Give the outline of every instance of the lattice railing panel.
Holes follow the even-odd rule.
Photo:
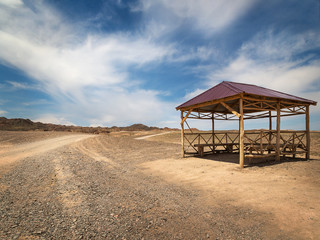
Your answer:
[[[280,147],[281,153],[302,153],[307,151],[306,140],[306,131],[288,131],[281,133],[280,137],[281,143],[281,149]]]
[[[189,132],[184,134],[185,144],[184,149],[186,153],[194,154],[198,154],[198,148],[193,145],[198,144],[206,144],[209,146],[205,146],[205,152],[211,152],[227,150],[228,145],[233,145],[233,151],[239,151],[239,134],[236,132],[222,132],[214,133],[214,135],[210,132],[203,132],[199,133]],[[274,130],[270,131],[266,130],[262,130],[258,131],[246,131],[244,137],[244,154],[254,155],[275,154],[276,152],[276,136],[277,132]],[[306,140],[306,131],[280,131],[280,154],[296,154],[303,153],[307,151]]]
[[[244,150],[245,154],[257,154],[261,155],[266,153],[266,152],[270,153],[270,151],[275,151],[276,149],[276,133],[277,132],[273,131],[259,130],[261,131],[251,131],[245,132],[244,139]]]

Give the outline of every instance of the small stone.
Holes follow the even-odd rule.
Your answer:
[[[20,232],[16,234],[13,238],[13,240],[18,239],[20,237],[21,233]]]

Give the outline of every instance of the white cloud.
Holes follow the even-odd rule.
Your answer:
[[[219,79],[245,83],[254,84],[294,94],[300,94],[307,90],[314,82],[319,81],[320,71],[320,61],[309,62],[309,65],[300,65],[300,61],[296,62],[295,61],[283,62],[273,61],[261,63],[245,56],[239,56],[226,67],[220,71],[216,71],[209,76],[215,82]]]
[[[19,7],[23,5],[23,2],[20,0],[0,0],[0,5],[2,5],[13,8]]]
[[[172,104],[160,101],[157,96],[157,92],[139,89],[135,90],[123,90],[119,91],[115,90],[106,92],[104,89],[95,89],[91,91],[92,97],[86,97],[88,102],[78,106],[74,106],[73,111],[77,111],[79,115],[82,114],[84,119],[88,119],[91,124],[100,125],[107,124],[108,126],[113,125],[123,126],[129,124],[140,122],[144,123],[155,124],[162,119],[167,119],[172,113],[176,114]],[[82,113],[85,108],[85,115]]]
[[[143,90],[137,85],[137,81],[130,80],[127,69],[132,66],[140,68],[152,63],[160,62],[165,58],[171,56],[174,51],[172,47],[159,45],[141,35],[132,35],[124,33],[112,34],[84,34],[71,23],[63,22],[58,13],[41,2],[37,2],[34,7],[36,12],[25,6],[9,10],[0,8],[0,62],[18,68],[34,79],[38,81],[40,87],[60,104],[61,113],[68,113],[69,119],[86,119],[93,124],[97,122],[104,124],[124,124],[134,121],[149,123],[158,121],[163,115],[164,109],[168,110],[168,104],[159,99],[159,92]],[[46,116],[40,119],[57,123],[66,121],[58,117]],[[28,88],[26,85],[11,81],[12,86],[18,88]]]
[[[152,29],[156,29],[162,33],[164,33],[176,26],[182,24],[186,21],[190,23],[196,28],[208,33],[212,33],[220,30],[228,26],[251,8],[256,1],[254,0],[186,0],[182,1],[162,0],[155,1],[153,0],[141,0],[140,5],[140,10],[144,11],[144,13],[156,22],[158,27]],[[156,36],[160,32],[155,32]],[[137,11],[137,8],[133,9]],[[155,25],[153,21],[152,25]]]
[[[200,89],[198,88],[194,90],[194,91],[186,93],[184,97],[184,100],[187,101],[202,93],[208,89]]]
[[[276,34],[272,29],[270,30],[264,31],[257,34],[251,41],[244,43],[240,50],[240,53],[250,56],[253,58],[261,60],[267,59],[268,60],[290,60],[294,55],[302,53],[315,48],[319,46],[320,42],[319,33],[311,31],[298,34],[291,34],[285,31]]]
[[[7,83],[8,83],[12,86],[13,90],[20,89],[24,89],[39,90],[39,87],[34,85],[26,84],[21,82],[11,81],[7,81]]]
[[[32,101],[21,103],[25,106],[29,106],[42,105],[47,105],[47,106],[51,104],[54,104],[49,101],[44,99],[38,99],[34,101]]]
[[[319,129],[318,120],[320,116],[320,59],[311,52],[320,47],[320,34],[313,32],[306,32],[302,34],[292,35],[286,32],[275,34],[271,31],[257,34],[251,41],[244,43],[237,53],[224,68],[220,69],[210,70],[215,66],[204,66],[199,69],[208,72],[206,85],[207,89],[217,84],[224,80],[252,84],[285,92],[316,101],[318,103],[316,107],[311,106],[310,111],[312,115],[311,120],[311,129]],[[198,89],[185,95],[184,100],[188,100],[206,90],[206,89]],[[234,128],[226,123],[218,121],[219,126],[225,129]],[[204,125],[200,125],[195,123],[195,127],[206,129]],[[255,128],[259,126],[258,122],[254,122],[254,125],[250,126]],[[301,128],[300,122],[297,127]],[[291,123],[290,127],[295,128]],[[260,127],[265,127],[265,125],[260,125]]]
[[[59,116],[56,116],[52,114],[47,114],[43,115],[38,118],[31,120],[35,122],[49,123],[54,124],[71,125],[76,125],[71,122],[67,120],[63,117]]]
[[[320,59],[314,59],[314,55],[310,54],[305,54],[305,52],[316,48],[320,46],[320,35],[313,33],[307,33],[299,35],[290,35],[284,32],[277,35],[270,32],[264,34],[260,34],[250,42],[244,44],[238,53],[238,56],[230,61],[226,67],[220,70],[215,70],[209,74],[209,85],[218,81],[226,80],[254,84],[300,96],[304,96],[313,100],[319,99],[312,99],[310,91],[315,84],[319,87],[320,77]]]
[[[3,115],[9,112],[2,110],[1,110],[0,111],[0,115]]]
[[[179,62],[183,62],[199,60],[204,62],[210,60],[215,57],[219,55],[218,51],[215,48],[206,46],[198,46],[194,48],[189,48],[191,47],[186,48],[178,46],[177,48],[176,46],[176,51],[173,51],[171,56],[167,59],[172,63]]]
[[[122,70],[127,66],[132,64],[141,65],[154,61],[159,60],[171,52],[164,47],[156,46],[143,39],[132,39],[121,36],[96,37],[92,36],[87,39],[85,43],[72,49],[68,48],[59,48],[46,45],[33,43],[28,39],[22,39],[4,32],[0,32],[0,41],[1,59],[6,62],[24,71],[30,76],[47,84],[50,89],[53,85],[63,91],[69,91],[75,88],[91,85],[119,84],[125,81],[127,76]]]

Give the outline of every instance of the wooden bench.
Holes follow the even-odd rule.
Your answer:
[[[204,156],[204,147],[208,147],[223,146],[225,147],[227,152],[233,152],[233,146],[238,145],[240,144],[237,143],[224,143],[220,144],[193,144],[195,145],[193,146],[198,148],[198,152],[201,157]]]
[[[245,143],[245,152],[250,152],[251,155],[253,151],[255,151],[260,150],[262,147],[262,150],[267,151],[270,153],[270,151],[276,151],[276,147],[274,143],[273,145],[262,143],[264,144],[259,144]],[[290,144],[284,145],[286,144],[280,144],[280,150],[284,151],[282,152],[287,152],[287,149],[293,148],[293,152],[295,152],[297,148],[298,149],[303,149],[303,145],[301,144]]]
[[[271,152],[276,150],[274,145],[269,145],[264,143],[262,144],[251,144],[245,143],[245,153],[247,157],[262,157],[274,155],[276,154]],[[198,150],[198,152],[201,157],[204,156],[204,147],[211,147],[215,148],[217,146],[221,146],[225,147],[226,151],[232,153],[233,151],[233,146],[238,145],[240,145],[237,143],[221,143],[217,144],[194,144],[194,145]],[[292,151],[286,151],[287,148],[292,147],[292,145],[288,144],[285,149],[282,149],[282,154],[286,155],[291,154],[297,154],[306,152],[304,151],[299,152],[299,151],[295,150],[298,148],[302,148],[304,146],[300,144],[295,144],[294,146],[294,150]],[[254,151],[260,150],[261,145],[263,149],[263,150],[268,152],[270,153],[266,155],[264,154],[253,154]],[[286,145],[282,144],[281,143],[280,148],[280,149],[284,147]]]

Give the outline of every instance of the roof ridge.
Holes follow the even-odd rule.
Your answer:
[[[285,92],[283,92],[269,88],[261,86],[260,86],[253,84],[243,83],[233,82],[236,84],[246,85],[253,86],[260,88],[262,88],[270,91],[270,90],[278,93],[283,94],[288,96],[297,98],[309,101],[311,100],[304,98],[290,94],[289,94]],[[236,88],[235,85],[234,87]]]
[[[244,92],[244,91],[238,88],[237,87],[232,85],[232,83],[234,82],[226,81],[221,82],[225,84],[224,85],[230,89],[232,91],[233,91],[237,93]]]

